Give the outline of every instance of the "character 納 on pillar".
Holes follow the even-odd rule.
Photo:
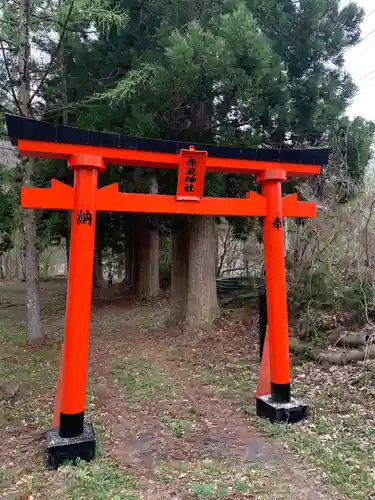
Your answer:
[[[74,205],[72,215],[66,312],[66,320],[63,353],[64,358],[61,383],[60,420],[58,435],[56,429],[52,429],[47,435],[50,467],[55,467],[64,460],[75,460],[79,457],[88,460],[92,459],[95,453],[95,435],[91,424],[84,422],[86,391],[91,303],[95,240],[96,214],[96,200],[98,180],[98,172],[105,170],[104,160],[100,157],[84,155],[74,155],[68,161],[69,168],[74,169]]]

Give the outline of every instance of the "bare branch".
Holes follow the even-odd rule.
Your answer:
[[[3,42],[0,38],[0,46],[3,58],[6,71],[9,82],[9,84],[14,102],[21,115],[23,116],[23,113],[18,99],[12,83],[12,78],[8,63],[5,52],[5,48],[4,47]]]
[[[70,5],[69,10],[62,29],[59,39],[58,43],[54,52],[51,56],[50,62],[41,80],[34,93],[30,97],[28,105],[30,106],[33,100],[39,92],[44,82],[48,75],[56,57],[59,52],[60,48],[66,32],[68,23],[72,13],[75,1],[76,0],[72,0]]]
[[[10,41],[2,36],[0,38],[2,42],[4,42],[9,45],[13,47],[17,47],[17,44],[13,42]],[[9,48],[5,47],[4,46],[4,50],[10,50]]]

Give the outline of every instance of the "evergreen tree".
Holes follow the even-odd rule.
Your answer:
[[[83,127],[165,139],[231,144],[241,146],[283,147],[333,145],[335,154],[348,146],[340,137],[338,130],[346,127],[353,132],[351,152],[361,143],[361,160],[350,154],[345,155],[348,165],[333,159],[329,167],[339,172],[347,171],[358,187],[368,160],[373,131],[371,123],[344,123],[342,116],[356,89],[344,66],[344,50],[359,41],[363,11],[354,2],[341,9],[339,0],[249,0],[217,1],[210,4],[202,4],[194,1],[138,2],[123,0],[120,7],[128,13],[128,25],[105,32],[98,26],[98,37],[93,39],[83,36],[75,36],[64,59],[66,75],[69,123]],[[151,229],[166,223],[183,241],[173,243],[176,290],[187,290],[185,297],[172,297],[172,302],[178,304],[178,317],[193,323],[210,322],[215,315],[214,270],[210,267],[214,250],[214,218],[153,218],[149,219]],[[231,175],[210,175],[206,176],[206,194],[226,196],[241,196],[253,186],[253,179]],[[100,178],[103,183],[118,180],[126,190],[149,190],[150,174],[146,169],[140,175],[137,169],[112,167]],[[138,224],[133,216],[113,217],[109,225],[98,223],[104,245],[111,246],[117,242],[110,235],[127,233]],[[61,106],[61,92],[53,92],[60,85],[58,72],[44,97],[49,104],[45,117],[63,122],[65,117],[55,109]],[[157,180],[159,192],[174,193],[176,178],[173,173],[159,171]],[[253,221],[243,218],[232,221],[240,238],[248,231]]]

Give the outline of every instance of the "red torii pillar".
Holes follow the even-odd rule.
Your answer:
[[[71,157],[68,162],[69,168],[74,170],[74,206],[72,216],[70,246],[64,346],[64,367],[62,375],[62,385],[60,413],[60,437],[65,438],[77,437],[83,433],[84,427],[84,412],[85,406],[91,304],[95,241],[96,215],[96,201],[98,181],[98,172],[106,170],[102,157],[85,155],[77,155]]]
[[[67,158],[69,167],[74,170],[74,188],[52,179],[51,188],[22,188],[22,207],[27,208],[64,209],[73,211],[71,234],[67,300],[61,390],[59,429],[53,429],[47,433],[50,467],[56,467],[65,459],[74,460],[79,457],[88,460],[93,458],[95,451],[95,436],[91,424],[84,422],[90,317],[96,217],[97,210],[114,211],[224,215],[255,215],[264,217],[264,236],[269,340],[270,346],[271,394],[257,399],[257,413],[274,421],[297,421],[304,416],[307,408],[290,397],[290,376],[284,247],[283,216],[315,217],[316,207],[315,203],[299,202],[296,193],[282,198],[281,182],[286,179],[286,172],[283,168],[258,172],[258,181],[262,187],[262,195],[247,192],[246,198],[240,199],[203,197],[204,178],[207,160],[207,151],[180,150],[179,176],[176,196],[151,194],[119,193],[117,183],[98,189],[98,172],[105,170],[105,158],[99,155],[81,154],[72,154]]]
[[[66,460],[75,460],[79,458],[89,461],[95,457],[96,443],[95,435],[92,425],[84,420],[88,363],[89,338],[96,223],[96,204],[98,180],[98,173],[105,170],[104,159],[98,156],[86,155],[72,155],[68,161],[68,167],[74,171],[74,188],[55,181],[50,189],[25,189],[22,193],[23,202],[27,204],[27,198],[39,197],[38,206],[51,205],[72,210],[69,262],[66,310],[64,341],[56,399],[56,408],[59,413],[54,418],[54,425],[59,424],[59,429],[54,428],[47,432],[48,458],[49,468],[56,468]]]
[[[286,173],[282,170],[272,170],[263,172],[257,179],[262,188],[262,193],[267,202],[267,214],[263,221],[265,272],[267,304],[269,355],[271,382],[271,395],[257,397],[257,413],[261,416],[267,416],[273,421],[282,421],[286,419],[299,420],[306,412],[306,406],[295,402],[293,412],[288,411],[285,415],[285,408],[279,405],[291,407],[290,380],[290,363],[286,279],[285,264],[284,241],[282,190],[281,183],[286,180]]]

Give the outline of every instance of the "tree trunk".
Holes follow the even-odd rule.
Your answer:
[[[185,321],[188,292],[189,249],[189,221],[187,217],[181,221],[177,230],[172,235],[171,268],[171,284],[170,307],[171,312],[168,322],[171,325],[180,323]]]
[[[136,236],[136,294],[140,297],[148,299],[155,298],[159,292],[159,237],[158,230],[150,227],[149,223],[148,216],[142,215],[138,217]]]
[[[25,242],[25,261],[26,295],[29,338],[32,343],[39,343],[43,341],[45,337],[41,326],[40,307],[39,280],[38,258],[37,251],[37,232],[35,211],[31,209],[23,210],[23,223]],[[18,76],[20,84],[18,94],[18,105],[21,112],[25,117],[31,118],[32,114],[30,104],[30,35],[31,13],[30,0],[20,0],[19,5],[20,12],[19,31],[18,70]],[[32,184],[32,177],[34,169],[34,159],[26,159],[22,161],[23,171],[23,185],[29,188]]]
[[[5,275],[5,279],[7,279],[12,280],[13,276],[12,277],[12,272],[11,257],[10,252],[7,252],[3,257]]]
[[[66,237],[65,240],[65,254],[66,260],[65,273],[68,274],[69,268],[70,249],[70,237]]]
[[[37,239],[37,232],[35,212],[32,208],[23,211],[23,222],[25,242],[25,267],[26,289],[27,320],[28,322],[29,340],[33,343],[40,343],[45,340],[45,336],[43,332],[41,323],[40,306],[39,275],[37,249],[36,241]],[[33,169],[32,165],[25,165],[24,186],[29,186],[31,183],[31,173]],[[32,158],[26,163],[32,164]]]
[[[17,239],[15,239],[14,250],[14,271],[15,279],[21,281],[23,277],[22,272],[22,249]]]
[[[123,268],[124,265],[123,260],[123,256],[119,255],[116,256],[117,268],[117,278],[119,282],[122,278]]]
[[[138,276],[138,266],[137,262],[138,258],[137,251],[137,236],[134,228],[134,233],[131,240],[131,244],[129,254],[130,259],[129,262],[129,282],[131,290],[135,293],[137,284]]]
[[[147,215],[141,215],[137,217],[136,234],[136,291],[137,295],[143,298],[150,299],[154,298],[158,296],[160,287],[159,266],[159,231],[151,226]],[[158,184],[156,175],[152,175],[149,180],[149,192],[155,195],[158,191]]]
[[[148,285],[149,285],[148,295],[150,298],[154,298],[158,296],[160,291],[160,251],[159,230],[155,227],[151,227],[149,234],[149,275]],[[158,194],[158,182],[156,174],[152,174],[150,178],[150,183],[149,190],[150,194]]]
[[[125,242],[124,265],[124,276],[123,285],[128,286],[131,290],[135,292],[136,282],[136,264],[135,260],[136,254],[136,225],[132,220],[130,224],[125,231]]]
[[[215,217],[209,216],[198,216],[191,219],[190,228],[189,264],[188,295],[185,322],[192,327],[210,326],[218,315],[219,309],[217,298],[216,283],[216,222]]]
[[[135,266],[134,265],[134,243],[133,239],[129,235],[126,239],[125,263],[125,280],[131,289],[134,289],[135,284],[134,273]]]
[[[3,264],[3,254],[0,254],[0,279],[3,280],[5,279],[5,274]]]
[[[22,273],[22,281],[26,283],[26,245],[24,244],[22,248],[20,253]]]
[[[93,277],[93,284],[95,288],[100,288],[103,286],[104,278],[103,280],[102,259],[102,251],[101,247],[96,247],[95,252],[94,262]]]

